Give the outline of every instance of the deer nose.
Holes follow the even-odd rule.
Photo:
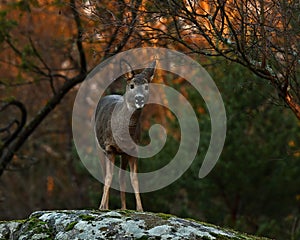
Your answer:
[[[136,95],[135,98],[135,105],[137,108],[141,108],[145,105],[144,104],[145,99],[143,95]]]

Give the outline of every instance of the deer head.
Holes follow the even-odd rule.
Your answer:
[[[152,62],[149,66],[149,67],[145,69],[140,73],[135,75],[130,65],[125,61],[123,61],[126,66],[125,67],[130,70],[127,72],[125,76],[127,80],[126,91],[125,96],[124,94],[124,99],[129,110],[134,110],[143,108],[146,103],[147,103],[149,96],[149,84],[152,80],[153,79],[154,71],[156,65],[156,61]]]

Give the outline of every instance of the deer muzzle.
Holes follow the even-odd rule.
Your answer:
[[[145,103],[145,97],[142,95],[139,94],[135,96],[135,105],[137,109],[142,108],[144,107]]]

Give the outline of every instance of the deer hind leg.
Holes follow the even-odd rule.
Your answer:
[[[99,208],[101,210],[108,209],[109,197],[109,190],[112,182],[113,174],[113,170],[115,159],[115,155],[111,153],[109,154],[107,154],[107,158],[105,160],[105,169],[104,184],[102,198]]]
[[[128,160],[126,155],[122,155],[121,160],[121,168],[119,172],[120,191],[121,199],[121,209],[124,210],[126,209],[126,195],[125,193],[126,189],[126,185],[125,172],[121,170],[126,170],[126,168],[128,164]]]
[[[135,157],[129,157],[130,174],[131,182],[133,188],[135,193],[136,203],[136,207],[137,211],[143,211],[142,205],[139,192],[139,184],[137,174],[137,158]]]

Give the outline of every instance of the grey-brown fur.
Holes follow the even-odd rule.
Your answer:
[[[96,136],[99,143],[106,156],[109,161],[102,160],[101,163],[103,169],[105,185],[104,186],[102,198],[99,209],[108,209],[109,193],[109,189],[112,181],[113,167],[116,155],[121,155],[121,169],[126,169],[129,162],[131,182],[135,193],[137,208],[137,210],[141,211],[143,210],[140,198],[138,181],[137,176],[137,158],[126,153],[136,153],[136,146],[132,144],[131,140],[125,137],[129,126],[129,132],[132,139],[137,143],[139,132],[138,122],[141,112],[149,97],[149,89],[148,84],[152,79],[156,62],[154,62],[140,74],[134,75],[129,64],[124,61],[122,65],[131,70],[126,73],[127,83],[126,92],[123,96],[119,95],[109,95],[101,98],[97,106],[95,118],[95,124]],[[126,209],[125,192],[125,175],[121,170],[119,174],[122,209]],[[116,118],[112,117],[113,110],[117,113]],[[123,149],[121,149],[116,142],[121,143]],[[115,128],[112,130],[112,125]],[[114,137],[118,139],[117,142]]]

